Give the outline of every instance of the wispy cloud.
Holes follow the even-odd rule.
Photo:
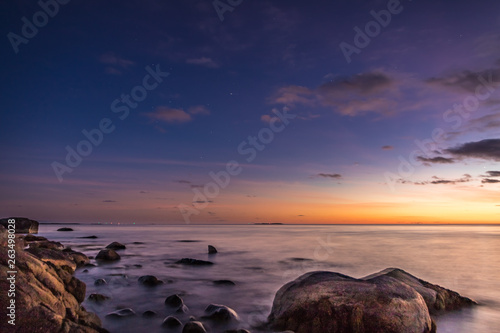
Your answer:
[[[188,113],[195,115],[201,114],[202,115],[210,115],[210,110],[206,107],[202,105],[196,105],[198,106],[193,106],[188,108]]]
[[[384,150],[393,150],[394,148],[393,146],[389,145],[384,145],[386,146],[382,146],[381,149]]]
[[[164,106],[160,106],[155,109],[154,112],[146,113],[144,114],[152,120],[160,121],[168,123],[184,123],[192,121],[192,116],[186,112],[182,109],[177,109]]]
[[[196,65],[204,66],[210,68],[218,68],[219,66],[215,61],[210,58],[206,57],[201,57],[199,58],[194,58],[188,59],[187,58],[186,63]]]
[[[342,178],[342,175],[337,173],[330,174],[324,173],[320,173],[318,174],[317,175],[317,176],[325,178],[335,179],[339,179]]]
[[[455,163],[455,160],[451,158],[441,157],[434,157],[430,158],[419,156],[416,159],[427,164],[451,164]]]

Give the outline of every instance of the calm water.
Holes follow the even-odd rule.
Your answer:
[[[259,332],[251,327],[265,319],[269,313],[275,293],[282,285],[306,272],[314,270],[327,270],[344,273],[353,277],[362,277],[389,267],[401,268],[423,279],[456,291],[479,302],[481,306],[440,317],[437,322],[439,333],[500,332],[500,226],[275,226],[205,226],[71,225],[73,232],[56,232],[60,225],[41,225],[39,234],[67,245],[90,256],[95,256],[98,251],[113,241],[124,243],[128,249],[119,251],[122,259],[118,262],[91,268],[85,274],[81,268],[75,275],[87,284],[87,294],[98,293],[110,296],[110,300],[99,306],[85,300],[84,306],[100,316],[105,327],[112,332],[164,332],[160,325],[163,319],[173,312],[163,304],[166,297],[173,294],[181,294],[190,311],[177,317],[184,322],[191,316],[201,317],[206,306],[211,303],[224,304],[236,310],[241,318],[240,327]],[[140,316],[119,320],[104,319],[105,314],[123,307],[130,307]],[[185,267],[173,264],[177,260],[186,257],[213,261],[215,265],[208,267]],[[153,288],[138,285],[137,278],[148,273],[166,281],[173,281]],[[233,287],[213,285],[212,280],[229,279],[237,284]],[[143,318],[139,315],[146,310],[156,311],[159,315],[154,318]],[[220,251],[215,255],[207,255],[207,247],[210,243]],[[108,285],[94,287],[94,281],[99,278],[107,279]],[[96,235],[98,239],[80,239],[76,237]]]

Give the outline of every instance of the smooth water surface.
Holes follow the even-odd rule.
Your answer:
[[[105,327],[112,332],[165,332],[161,325],[164,318],[174,312],[163,303],[166,297],[173,294],[180,294],[189,308],[188,314],[174,314],[184,323],[192,316],[201,317],[206,306],[212,303],[227,305],[237,311],[241,318],[240,327],[259,333],[255,326],[267,318],[276,291],[284,284],[307,272],[315,270],[329,270],[359,278],[389,267],[397,267],[428,281],[456,291],[479,302],[480,306],[438,317],[438,333],[500,332],[500,226],[393,226],[329,225],[325,226],[269,225],[164,226],[152,225],[70,225],[74,232],[56,232],[60,225],[41,224],[39,234],[92,256],[113,241],[125,244],[128,249],[118,251],[122,258],[117,262],[77,271],[76,276],[87,284],[87,293],[101,293],[112,298],[99,306],[86,300],[83,305],[100,316]],[[114,320],[105,318],[106,314],[122,307],[132,308],[138,315],[133,318]],[[213,261],[215,265],[206,267],[186,267],[174,263],[184,257]],[[151,289],[138,284],[137,279],[143,275],[154,275],[167,282]],[[222,279],[233,280],[237,286],[216,286],[212,281]],[[157,311],[158,317],[144,318],[140,315],[147,310]],[[210,243],[220,251],[215,255],[208,255],[207,247]],[[99,278],[107,279],[108,285],[95,286],[94,281]],[[96,235],[98,239],[83,239],[78,237]],[[211,332],[223,332],[226,327],[218,327]]]

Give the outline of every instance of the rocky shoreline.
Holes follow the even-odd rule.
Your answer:
[[[478,303],[455,292],[422,280],[400,269],[390,268],[366,277],[357,279],[339,273],[320,271],[307,273],[281,287],[276,294],[271,311],[266,322],[250,329],[260,332],[315,333],[337,332],[372,333],[432,333],[437,331],[433,317],[447,311],[452,311]],[[16,251],[17,285],[16,304],[17,308],[15,329],[6,325],[6,321],[2,320],[1,332],[108,332],[97,315],[86,311],[81,304],[86,298],[86,284],[73,276],[76,269],[94,265],[85,254],[71,250],[63,245],[32,234],[16,235]],[[208,304],[203,315],[194,317],[180,295],[174,294],[165,298],[165,306],[172,308],[172,314],[164,318],[161,325],[166,332],[198,333],[211,332],[238,333],[249,333],[248,329],[243,330],[238,312],[222,304]],[[119,250],[126,248],[123,244],[113,242],[101,250],[95,258],[95,264],[99,265],[108,261],[120,260]],[[106,318],[115,319],[136,316],[135,310],[128,308],[120,308],[107,314]],[[151,275],[143,275],[138,280],[138,284],[153,288],[168,281],[163,281]],[[211,267],[213,262],[183,257],[175,264]],[[87,300],[94,302],[105,302],[109,297],[95,293],[87,296]],[[6,277],[8,269],[7,258],[4,251],[0,257],[0,268]],[[5,249],[7,245],[7,230],[0,225],[1,245]],[[146,318],[158,316],[154,311],[146,311],[141,315]],[[8,282],[2,279],[0,285],[1,291],[8,290]],[[235,285],[231,280],[219,280],[219,285]],[[209,246],[208,253],[215,254],[218,250],[213,246]],[[6,293],[1,293],[2,304],[7,304]],[[188,316],[190,320],[180,321]],[[98,284],[106,281],[94,281]]]

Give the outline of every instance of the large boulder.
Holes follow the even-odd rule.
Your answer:
[[[452,291],[422,280],[400,269],[390,268],[361,279],[356,279],[342,274],[330,272],[310,272],[283,286],[276,294],[271,313],[268,318],[268,327],[277,330],[290,330],[296,333],[339,333],[343,332],[364,333],[431,333],[436,332],[436,326],[430,315],[439,311],[454,310],[477,303]]]
[[[407,284],[417,291],[424,299],[431,314],[435,314],[444,311],[457,310],[466,306],[477,305],[477,303],[469,298],[462,296],[458,293],[430,283],[414,276],[400,269],[394,268],[388,268],[380,272],[370,275],[364,278],[366,280],[375,280],[384,276],[389,276]]]
[[[110,249],[104,249],[99,252],[95,258],[96,260],[105,261],[113,261],[120,260],[120,256],[114,250]]]
[[[283,286],[276,294],[268,321],[270,328],[277,330],[290,330],[296,333],[341,333],[345,332],[362,333],[431,333],[433,325],[426,304],[422,296],[409,286],[391,277],[384,277],[373,281],[357,279],[338,273],[320,271],[308,273]]]
[[[7,218],[4,218],[0,219],[0,224],[4,226],[7,230],[9,225],[15,225],[15,233],[21,233],[26,234],[28,233],[33,234],[37,234],[38,230],[39,222],[27,218],[21,217],[11,217]],[[10,223],[8,222],[12,220],[16,221],[14,223]]]
[[[15,283],[16,291],[15,304],[16,308],[15,317],[15,326],[8,324],[6,318],[0,321],[0,332],[82,332],[87,333],[108,332],[100,326],[102,321],[94,314],[86,312],[80,303],[84,300],[86,287],[83,282],[75,278],[68,269],[66,265],[58,266],[49,261],[43,261],[22,248],[22,240],[18,238],[16,244],[16,266]],[[7,255],[0,255],[0,276],[11,276]],[[7,233],[3,227],[0,230],[0,248],[7,248]],[[0,290],[8,291],[10,287],[10,282],[2,278],[0,282]],[[0,294],[0,304],[9,304],[10,300],[6,291]],[[46,249],[36,248],[40,250],[55,251]]]

